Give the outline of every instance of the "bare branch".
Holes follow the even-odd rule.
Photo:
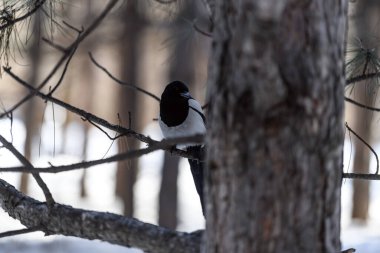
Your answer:
[[[79,34],[81,34],[84,30],[83,26],[82,25],[81,29],[79,29],[68,23],[69,22],[62,20],[64,21],[62,21],[64,25],[65,25],[71,29],[75,31]]]
[[[198,32],[203,35],[207,37],[211,37],[210,38],[212,37],[212,33],[211,33],[207,31],[205,31],[198,27],[197,23],[194,21],[193,24],[193,28]]]
[[[32,228],[39,226],[41,231],[49,235],[54,234],[58,234],[83,238],[92,240],[96,239],[123,246],[140,248],[148,252],[163,253],[199,253],[202,233],[202,231],[198,231],[190,233],[179,232],[139,221],[139,220],[110,213],[90,211],[81,209],[76,209],[66,205],[56,204],[50,208],[45,204],[29,197],[16,190],[13,186],[0,179],[0,205],[10,216],[18,220],[27,227]]]
[[[128,159],[136,158],[148,154],[157,150],[165,149],[169,149],[173,147],[173,145],[185,143],[203,143],[203,135],[195,135],[193,136],[176,138],[172,139],[167,139],[156,143],[149,146],[149,147],[137,150],[133,150],[126,152],[118,154],[105,158],[88,161],[85,161],[68,165],[54,166],[39,168],[36,167],[32,168],[21,166],[4,168],[0,168],[0,172],[16,172],[39,173],[57,173],[65,171],[68,171],[85,168],[91,168],[94,166],[107,163],[115,162]],[[193,159],[194,155],[191,156],[192,152],[187,152],[182,156]]]
[[[66,73],[69,65],[72,59],[77,48],[75,46],[70,52],[68,58],[64,67],[61,75],[58,81],[55,85],[47,95],[50,96],[52,95],[61,84]]]
[[[362,138],[352,129],[348,126],[347,121],[345,125],[348,130],[356,136],[354,137],[356,137],[364,144],[369,148],[374,155],[376,159],[377,164],[376,171],[374,174],[378,174],[379,168],[379,159],[377,154],[373,148],[372,148],[370,144],[369,144]]]
[[[351,78],[346,80],[346,86],[348,86],[349,85],[357,82],[366,80],[375,78],[379,78],[380,76],[380,72],[375,72],[377,73],[370,73],[357,76]]]
[[[365,105],[358,102],[350,98],[346,97],[344,98],[345,100],[346,101],[359,107],[369,110],[377,112],[380,112],[380,108],[377,108]]]
[[[64,54],[42,82],[37,86],[36,90],[38,91],[42,89],[55,74],[61,66],[71,54],[86,37],[97,27],[114,6],[117,2],[117,0],[111,0],[109,2],[101,13],[93,22],[69,47],[65,49],[65,53]],[[31,92],[18,102],[9,109],[1,114],[0,113],[0,118],[4,117],[11,112],[15,110],[23,104],[30,99],[35,96],[35,92]]]
[[[103,126],[104,127],[126,135],[127,136],[132,136],[141,141],[150,144],[155,143],[152,139],[141,134],[137,133],[132,130],[123,127],[118,125],[114,125],[109,123],[105,120],[98,117],[81,109],[80,109],[51,96],[49,96],[39,91],[28,83],[12,72],[10,68],[3,67],[4,71],[8,74],[19,83],[23,86],[31,91],[34,95],[43,99],[44,100],[49,101],[58,105],[78,115],[87,120],[91,120],[91,121]]]
[[[33,170],[35,168],[34,167],[18,150],[9,142],[1,135],[0,136],[0,141],[4,146],[6,148],[29,170]],[[33,172],[32,175],[35,179],[37,183],[42,190],[45,196],[47,203],[49,206],[53,206],[55,202],[50,191],[45,183],[38,173]]]
[[[351,248],[346,250],[345,250],[340,253],[353,253],[357,251],[353,248]]]
[[[29,233],[35,232],[40,230],[42,228],[39,226],[35,226],[37,227],[34,227],[22,229],[10,231],[8,231],[0,233],[0,238],[8,237],[18,235]]]
[[[66,53],[66,48],[63,46],[59,45],[56,43],[55,43],[48,39],[43,37],[42,40],[43,41],[49,45],[50,46],[59,51],[63,53]]]
[[[91,52],[89,52],[89,56],[94,65],[99,68],[103,71],[113,80],[119,84],[134,89],[147,95],[153,98],[158,101],[160,101],[160,98],[152,93],[145,90],[135,85],[128,83],[125,82],[118,79],[114,76],[104,67],[99,64],[94,58]]]
[[[369,174],[353,173],[343,173],[343,178],[351,179],[355,179],[370,180],[380,180],[380,175],[378,174]]]
[[[26,88],[30,90],[38,97],[51,102],[60,106],[80,116],[85,119],[96,123],[106,128],[117,132],[126,136],[135,138],[147,144],[151,145],[157,142],[149,137],[119,125],[115,125],[110,123],[105,120],[83,110],[73,106],[58,99],[47,95],[39,91],[16,75],[12,72],[10,68],[3,67],[4,71]],[[164,149],[164,150],[169,151],[173,154],[188,158],[197,159],[197,157],[193,156],[190,152],[172,148]]]

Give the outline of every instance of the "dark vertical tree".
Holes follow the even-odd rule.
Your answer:
[[[42,121],[41,116],[41,107],[39,101],[32,99],[24,109],[24,120],[25,124],[26,134],[24,145],[24,156],[31,160],[32,156],[33,142],[39,131],[39,125]],[[41,27],[43,16],[38,11],[37,14],[33,17],[32,22],[33,22],[32,29],[32,35],[29,46],[27,50],[28,55],[31,63],[31,66],[28,81],[35,86],[38,80],[39,73],[41,66],[41,49],[40,45]],[[25,173],[21,173],[20,190],[23,192],[27,193],[28,189],[29,181],[29,175]]]
[[[122,27],[119,45],[120,51],[120,63],[121,79],[126,81],[128,83],[137,84],[139,60],[138,50],[142,29],[142,21],[138,11],[138,1],[133,0],[124,2],[122,11],[119,12],[120,23]],[[118,166],[116,180],[116,192],[118,196],[120,196],[124,204],[124,214],[127,216],[133,216],[133,189],[136,177],[138,162],[136,158],[128,161],[122,161],[118,162]],[[139,126],[138,102],[139,103],[137,94],[125,87],[121,87],[119,94],[119,112],[121,123],[126,126],[132,125],[137,130]],[[131,149],[135,149],[139,146],[137,140],[133,138],[119,138],[118,145],[120,152],[124,152]],[[129,116],[130,112],[132,122],[129,122]]]
[[[85,79],[82,85],[77,88],[81,89],[80,94],[86,94],[86,96],[83,96],[83,100],[84,108],[90,111],[93,111],[94,93],[94,84],[97,80],[94,80],[94,69],[92,65],[88,64],[84,64],[82,68],[82,72]],[[84,124],[83,144],[82,149],[82,158],[87,160],[87,155],[89,139],[89,135],[90,125]],[[87,60],[87,53],[93,51],[97,46],[97,40],[89,40],[84,43],[84,50],[80,52],[82,57]],[[80,193],[81,197],[87,197],[86,182],[86,177],[87,175],[86,170],[83,170],[80,181]],[[90,20],[94,16],[93,7],[93,1],[87,0],[87,6],[86,15],[84,15],[84,19],[83,23],[89,22],[86,20]]]
[[[207,211],[207,228],[204,252],[310,252],[336,253],[340,251],[340,191],[342,170],[344,59],[344,42],[346,31],[346,15],[347,1],[341,0],[334,1],[314,0],[306,1],[296,0],[288,1],[246,0],[238,1],[215,1],[213,52],[210,65],[208,98],[210,103],[208,142]]]

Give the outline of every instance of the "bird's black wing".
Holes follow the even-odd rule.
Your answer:
[[[187,150],[193,153],[199,160],[193,159],[188,159],[190,166],[191,171],[195,185],[198,194],[200,199],[202,210],[203,215],[205,216],[204,193],[203,188],[204,190],[204,173],[205,163],[204,159],[205,153],[205,148],[201,146],[192,146],[187,148]]]

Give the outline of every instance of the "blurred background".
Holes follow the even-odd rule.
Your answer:
[[[152,0],[121,0],[100,25],[78,48],[68,68],[66,75],[54,96],[105,119],[111,123],[123,125],[158,140],[162,138],[156,119],[159,111],[159,103],[150,97],[115,82],[91,62],[88,52],[117,78],[145,89],[159,96],[167,83],[173,80],[181,80],[188,84],[193,97],[205,104],[208,62],[210,53],[211,39],[207,34],[211,26],[208,11],[202,1],[181,0],[168,5]],[[53,174],[42,174],[57,202],[80,208],[113,212],[181,231],[192,231],[204,228],[204,220],[199,201],[186,160],[161,151],[157,151],[137,159],[97,166],[89,169]],[[102,132],[78,116],[50,103],[35,97],[14,112],[12,121],[6,118],[0,119],[0,133],[8,138],[35,166],[59,165],[100,158],[146,146],[132,138],[123,137],[113,141]],[[45,38],[65,47],[75,40],[77,33],[61,23],[64,21],[77,28],[88,27],[106,5],[106,1],[96,0],[64,0],[55,5],[55,13],[39,11],[28,21],[17,27],[18,36],[12,36],[9,63],[13,72],[37,87],[63,54],[40,39]],[[380,182],[344,180],[342,188],[342,241],[345,248],[354,247],[359,252],[380,252],[380,198],[376,197],[380,189]],[[380,2],[373,0],[351,1],[349,19],[347,77],[378,70],[379,19]],[[104,243],[59,236],[44,236],[41,232],[0,239],[0,253],[37,252],[142,252]],[[379,115],[346,104],[346,122],[379,152]],[[368,148],[347,132],[344,153],[344,171],[366,173],[375,171],[376,161]],[[29,92],[3,72],[0,81],[0,105],[2,110],[8,109]],[[374,79],[346,87],[346,95],[368,105],[379,106],[377,97],[378,81]],[[12,173],[0,173],[0,177],[29,195],[40,200],[44,198],[39,188],[28,174]],[[21,224],[0,210],[0,232],[22,228]],[[0,167],[21,165],[17,159],[3,148],[0,152]],[[361,54],[367,55],[369,50],[374,61],[367,64],[359,64]],[[48,84],[53,87],[59,78],[59,74]],[[55,24],[50,18],[54,14]],[[116,134],[108,131],[112,137]]]

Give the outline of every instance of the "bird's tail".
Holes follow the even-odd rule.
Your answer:
[[[197,192],[199,196],[202,208],[203,215],[205,216],[204,195],[203,188],[204,190],[204,169],[205,165],[204,158],[204,154],[205,152],[204,147],[200,146],[191,146],[193,147],[188,147],[187,150],[192,152],[199,160],[193,159],[188,159],[190,166],[191,171],[195,185]]]

